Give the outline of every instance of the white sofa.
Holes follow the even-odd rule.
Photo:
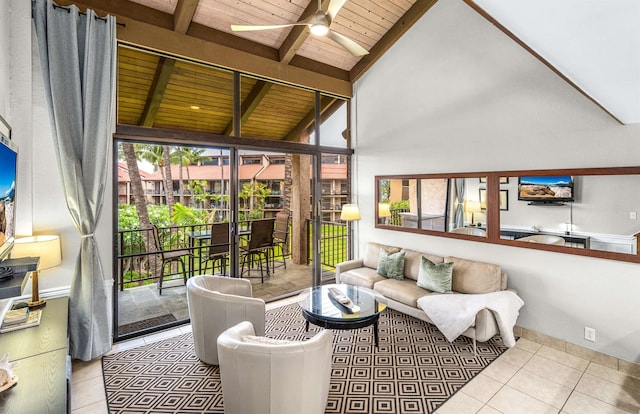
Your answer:
[[[444,257],[393,246],[389,246],[369,241],[364,257],[336,265],[336,282],[366,287],[374,290],[380,294],[386,299],[388,307],[428,322],[433,323],[422,309],[417,304],[418,299],[426,295],[440,295],[441,293],[432,292],[417,286],[418,276],[422,255],[434,263],[453,262],[452,289],[454,293],[478,294],[495,292],[507,289],[507,274],[502,271],[499,265],[474,261],[453,257]],[[493,312],[484,309],[477,313],[474,323],[463,334],[475,341],[485,342],[500,332]],[[380,275],[376,272],[379,257],[380,249],[384,249],[390,253],[405,251],[404,278],[400,280],[389,278]]]

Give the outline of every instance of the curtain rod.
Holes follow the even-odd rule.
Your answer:
[[[69,14],[71,10],[70,7],[65,6],[61,6],[54,3],[52,3],[54,9],[62,9],[67,11]],[[95,19],[97,20],[101,20],[106,22],[108,20],[104,17],[101,17],[97,15],[95,15]],[[123,26],[121,27],[126,27],[125,23],[121,23],[116,21],[116,25]],[[85,15],[87,14],[84,12],[80,12],[80,14]]]

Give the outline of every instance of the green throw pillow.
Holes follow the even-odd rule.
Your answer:
[[[377,272],[379,274],[386,277],[400,280],[404,278],[404,271],[405,251],[389,254],[386,250],[380,249],[378,261]]]
[[[452,293],[452,276],[453,264],[452,262],[436,264],[423,256],[422,255],[419,271],[417,283],[418,286],[434,292],[445,293]]]

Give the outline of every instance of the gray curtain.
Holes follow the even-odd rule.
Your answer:
[[[465,190],[465,180],[467,180],[463,178],[461,179],[455,179],[456,194],[457,202],[455,213],[455,228],[464,227],[464,212]]]
[[[52,0],[35,0],[33,13],[44,80],[44,86],[51,117],[54,144],[68,209],[81,236],[81,245],[72,276],[69,315],[70,351],[73,358],[87,361],[105,353],[111,348],[111,329],[108,318],[108,306],[102,267],[94,235],[103,202],[111,138],[114,128],[116,44],[114,18],[99,19],[91,9],[82,15],[75,5],[67,8],[54,7]]]

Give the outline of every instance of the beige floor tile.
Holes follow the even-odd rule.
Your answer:
[[[558,413],[559,410],[519,391],[505,385],[487,404],[487,405],[501,412],[511,414],[547,414]]]
[[[513,376],[517,372],[519,368],[509,363],[498,358],[486,368],[481,372],[485,375],[505,385]]]
[[[79,382],[98,377],[102,378],[102,362],[100,357],[91,361],[86,361],[74,360],[72,364],[72,382]]]
[[[484,403],[488,402],[498,391],[503,385],[502,383],[480,372],[474,379],[464,386],[461,391]]]
[[[107,404],[105,399],[101,401],[97,402],[78,409],[72,409],[72,414],[88,414],[86,413],[95,414],[107,414],[109,413]]]
[[[533,373],[521,370],[507,383],[507,385],[532,397],[556,408],[561,409],[571,394],[572,389],[548,380]]]
[[[576,386],[576,390],[599,400],[607,403],[625,411],[634,413],[640,410],[640,391],[632,390],[618,384],[616,384],[590,374],[585,374]]]
[[[437,414],[475,414],[483,407],[483,403],[466,394],[458,392],[436,411]]]
[[[618,384],[630,389],[640,391],[640,379],[628,375],[623,372],[595,363],[591,363],[587,369],[586,372],[597,377],[601,378],[613,383]]]
[[[479,414],[504,414],[499,411],[489,406],[485,405],[476,413]]]
[[[80,409],[101,401],[106,399],[103,379],[101,376],[84,381],[76,382],[72,380],[72,389],[71,394],[72,410]]]
[[[554,361],[558,362],[562,364],[581,371],[585,371],[589,364],[588,360],[580,357],[563,352],[545,345],[544,344],[537,353],[537,355],[543,356]]]
[[[595,398],[593,398],[580,392],[574,391],[569,398],[563,409],[562,413],[571,414],[626,414],[628,413]]]
[[[551,381],[565,386],[573,389],[582,375],[582,372],[573,368],[567,366],[560,363],[538,355],[536,355],[522,368],[525,370],[531,372]]]
[[[534,353],[515,347],[513,347],[504,352],[499,358],[504,361],[509,363],[519,368],[523,367],[529,360],[533,357]]]
[[[537,352],[541,347],[542,345],[540,344],[525,338],[520,338],[516,343],[516,348],[522,349],[533,353]]]

